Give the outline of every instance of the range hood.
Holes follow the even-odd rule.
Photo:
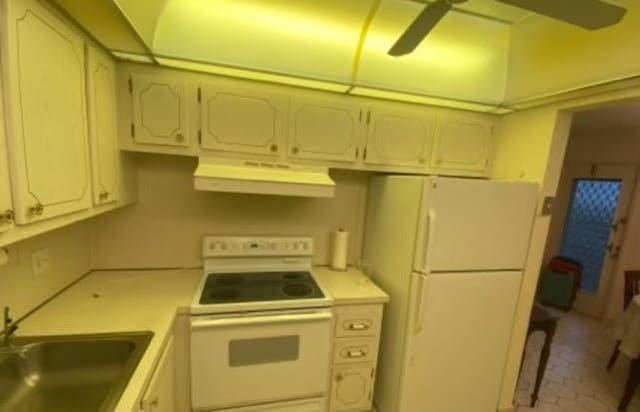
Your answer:
[[[198,166],[194,173],[194,189],[202,191],[211,191],[275,195],[302,197],[319,197],[328,198],[334,196],[335,188],[335,183],[328,174],[328,169],[319,167],[303,167],[258,161],[234,161],[206,158],[200,158]]]

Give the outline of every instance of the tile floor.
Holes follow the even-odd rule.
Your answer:
[[[624,387],[629,366],[629,360],[621,354],[615,366],[610,372],[606,372],[606,365],[614,346],[609,329],[596,320],[574,313],[555,312],[560,318],[552,347],[549,361],[539,394],[539,400],[535,408],[528,407],[534,384],[540,351],[545,336],[540,332],[531,335],[527,345],[524,364],[516,395],[517,412],[541,411],[546,412],[615,412]],[[638,393],[626,412],[640,412],[640,395]]]

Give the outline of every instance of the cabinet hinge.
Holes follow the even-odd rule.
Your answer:
[[[363,153],[363,160],[366,160],[367,158],[367,148],[364,148]]]
[[[369,110],[367,114],[367,124],[370,124],[371,115],[371,111]]]
[[[359,122],[362,122],[362,108],[359,112]]]
[[[132,79],[130,76],[128,80],[128,85],[129,93],[132,94],[133,90],[133,86]]]
[[[359,153],[359,149],[357,146],[355,150],[355,156],[357,160]]]
[[[130,136],[135,138],[135,127],[134,123],[131,123],[130,130],[131,134],[132,135]]]
[[[201,102],[201,90],[200,86],[197,90],[197,101],[200,102]]]
[[[201,145],[202,143],[202,131],[200,130],[198,130],[198,144]]]

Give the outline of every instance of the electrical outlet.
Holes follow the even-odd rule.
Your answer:
[[[49,252],[48,248],[44,248],[34,252],[32,255],[32,267],[33,275],[34,279],[38,279],[47,273],[50,269],[50,265]]]

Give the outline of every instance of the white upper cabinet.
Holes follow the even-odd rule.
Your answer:
[[[187,115],[188,117],[187,82],[179,76],[174,77],[136,73],[131,75],[130,89],[133,101],[133,123],[132,136],[137,143],[145,144],[184,147],[188,147],[191,143],[188,127]]]
[[[286,99],[260,87],[246,88],[219,83],[201,85],[201,149],[215,152],[265,155],[273,157],[280,156],[283,152],[283,138],[285,130],[286,108]]]
[[[448,116],[443,116],[439,121],[435,141],[434,149],[431,159],[431,167],[441,169],[451,169],[451,170],[484,172],[488,167],[493,148],[493,122],[489,119],[472,117]]]
[[[427,157],[430,153],[435,126],[435,116],[428,112],[427,108],[419,109],[405,106],[388,104],[373,107],[367,115],[368,131],[365,162],[369,164],[418,168],[427,168]]]
[[[287,156],[291,159],[303,159],[348,162],[355,162],[358,156],[358,146],[363,128],[363,108],[347,98],[336,96],[324,96],[322,97],[306,97],[294,98],[290,104],[288,127],[288,151]]]
[[[89,129],[92,165],[93,193],[93,200],[96,205],[116,201],[119,196],[120,152],[118,146],[115,83],[115,65],[111,59],[93,48],[87,47],[87,86]]]
[[[88,208],[91,204],[90,173],[86,118],[84,47],[82,39],[54,14],[37,0],[17,0],[4,3],[7,9],[3,48],[3,58],[9,106],[7,111],[9,155],[16,222],[20,224],[53,217]]]

